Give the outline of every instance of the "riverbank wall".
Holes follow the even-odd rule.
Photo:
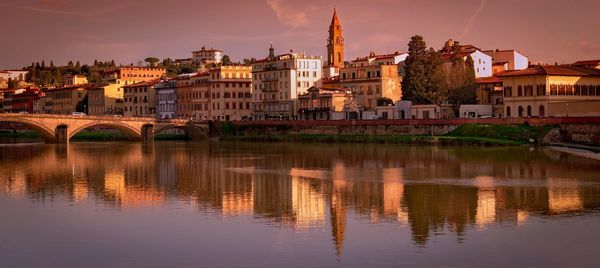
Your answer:
[[[508,141],[514,141],[522,144],[527,143],[544,144],[562,142],[600,146],[600,117],[587,118],[570,117],[566,118],[507,118],[503,119],[493,118],[488,119],[412,120],[354,120],[302,121],[255,121],[211,122],[211,136],[227,140],[302,141],[309,141],[313,139],[317,141],[330,141],[369,142],[374,140],[403,142],[405,141],[421,143],[425,139],[429,144],[431,139],[426,139],[421,137],[447,137],[440,139],[434,139],[434,143],[444,140],[460,138],[469,143],[473,143],[473,138],[492,140],[497,140],[504,145]],[[403,138],[397,136],[420,137],[411,139]]]

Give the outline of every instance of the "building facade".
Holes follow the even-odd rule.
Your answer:
[[[493,76],[491,77],[477,78],[476,81],[477,85],[476,94],[477,100],[477,104],[484,105],[490,105],[492,108],[492,117],[503,117],[504,113],[503,92],[502,81],[499,77]]]
[[[2,96],[0,99],[1,103],[0,106],[3,112],[8,113],[34,113],[36,109],[35,110],[35,105],[38,100],[44,96],[44,92],[42,92],[39,88],[31,87],[21,89],[14,89],[4,90],[0,92]]]
[[[189,107],[183,107],[191,110],[188,113],[190,117],[196,120],[206,120],[211,119],[211,98],[210,91],[211,87],[210,80],[210,72],[206,71],[205,72],[199,73],[191,78],[191,91],[188,96],[189,100]]]
[[[159,119],[171,119],[177,117],[177,96],[176,92],[177,84],[177,79],[169,79],[156,84],[155,86],[156,98],[156,117]]]
[[[179,76],[176,80],[176,91],[175,89],[177,110],[176,117],[179,118],[188,119],[192,118],[193,112],[194,110],[192,106],[192,76],[196,76],[198,74],[192,74],[190,75],[185,75]]]
[[[221,66],[210,70],[210,76],[209,80],[210,84],[210,118],[214,120],[245,120],[251,118],[252,114],[252,67],[248,66]]]
[[[346,119],[345,113],[349,109],[345,109],[348,100],[352,98],[351,92],[343,89],[328,89],[312,87],[304,94],[298,96],[298,111],[299,119],[304,120],[325,120]]]
[[[45,89],[46,103],[46,108],[44,109],[46,113],[55,114],[64,114],[69,115],[75,112],[86,112],[88,103],[87,104],[86,98],[91,85],[87,84],[82,85],[75,85],[56,88],[51,88]]]
[[[69,74],[67,75],[65,75],[63,79],[63,85],[66,86],[71,86],[76,85],[87,84],[88,82],[87,77],[83,75],[75,74],[77,75]]]
[[[503,71],[512,70],[521,70],[525,69],[529,67],[529,61],[527,57],[514,50],[503,50],[495,49],[497,50],[492,50],[482,51],[484,53],[492,58],[493,74]]]
[[[377,105],[377,100],[381,98],[388,98],[395,102],[402,97],[401,82],[398,72],[398,65],[369,65],[367,66],[352,66],[344,68],[340,71],[340,81],[341,87],[350,90],[355,97],[360,110],[373,110]]]
[[[128,85],[123,87],[123,115],[126,117],[156,117],[156,98],[155,85],[165,80],[156,79],[154,80]]]
[[[124,67],[111,68],[106,70],[101,74],[101,78],[104,83],[110,83],[117,84],[121,86],[129,85],[142,82],[158,79],[165,76],[166,72],[165,68],[155,67],[124,66]]]
[[[543,66],[537,65],[526,69],[502,73],[497,75],[502,81],[503,87],[504,117],[545,117],[562,116],[566,117],[573,116],[600,116],[600,70],[595,68],[571,66]]]
[[[445,43],[444,47],[441,51],[442,55],[441,56],[442,60],[446,63],[447,66],[452,63],[452,60],[459,59],[466,61],[467,57],[469,57],[473,60],[475,75],[476,78],[484,77],[488,77],[492,76],[492,57],[482,52],[481,49],[471,45],[460,45],[458,41],[450,39]]]
[[[203,46],[200,50],[192,52],[192,57],[193,61],[197,63],[208,64],[212,63],[215,64],[221,63],[223,56],[223,52],[220,50],[215,49],[211,48],[212,49],[207,49]]]
[[[99,84],[93,86],[89,88],[87,93],[88,97],[87,101],[88,103],[87,114],[95,116],[118,115],[123,115],[123,90],[119,85],[115,84]]]
[[[307,56],[302,53],[295,53],[292,51],[286,54],[275,56],[272,45],[269,50],[269,56],[264,59],[252,62],[253,115],[255,120],[276,119],[274,118],[287,119],[291,119],[295,117],[296,111],[296,101],[298,96],[307,92],[310,87],[315,86],[320,87],[322,78],[322,61],[321,57],[317,57]]]
[[[22,70],[1,70],[0,73],[0,79],[6,80],[7,82],[10,78],[12,80],[23,81],[25,80],[28,73],[28,71]]]

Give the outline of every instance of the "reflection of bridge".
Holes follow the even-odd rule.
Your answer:
[[[89,116],[56,115],[42,114],[0,114],[0,121],[5,122],[22,124],[34,130],[42,136],[46,142],[53,143],[68,143],[70,139],[76,134],[87,128],[98,126],[108,126],[119,130],[126,135],[132,140],[145,141],[152,140],[155,134],[171,128],[179,128],[184,129],[191,138],[207,137],[209,126],[207,122],[199,122],[181,119],[159,120],[152,118],[103,117]]]

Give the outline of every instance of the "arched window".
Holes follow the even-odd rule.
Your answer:
[[[519,106],[518,109],[518,115],[519,117],[523,117],[523,114],[524,110],[522,106]]]
[[[545,117],[545,107],[542,105],[539,106],[539,110],[538,112],[539,116],[543,117],[544,115]]]
[[[527,106],[527,116],[530,117],[532,116],[532,110],[531,106]]]
[[[506,116],[504,117],[511,117],[511,107],[507,106],[509,107],[506,107]]]

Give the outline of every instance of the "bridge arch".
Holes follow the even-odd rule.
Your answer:
[[[4,122],[15,123],[21,124],[31,129],[40,135],[46,142],[50,143],[54,143],[57,141],[57,137],[55,133],[55,130],[48,127],[40,123],[35,121],[22,118],[0,118],[0,122]]]
[[[69,140],[78,133],[84,130],[92,127],[101,126],[105,126],[113,128],[118,130],[125,134],[129,139],[134,140],[142,140],[141,129],[138,129],[130,125],[124,123],[118,122],[110,122],[102,121],[100,122],[91,122],[80,126],[76,126],[74,129],[70,129],[68,137]]]
[[[187,127],[185,125],[177,124],[163,124],[161,125],[155,125],[154,128],[154,135],[155,135],[170,129],[179,129],[183,130],[187,132],[185,128]]]

